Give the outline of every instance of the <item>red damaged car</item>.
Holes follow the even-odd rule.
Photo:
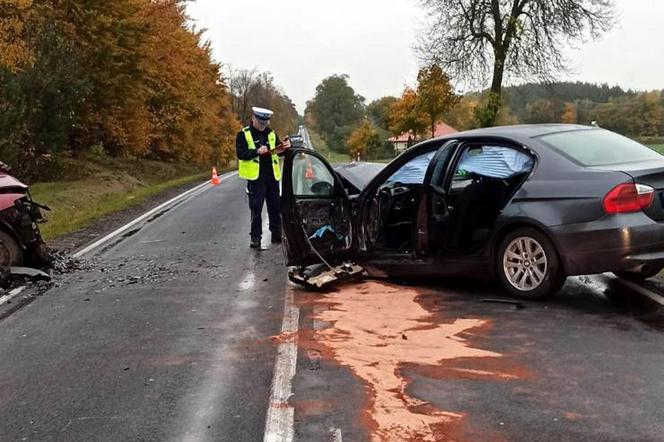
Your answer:
[[[38,223],[44,220],[41,209],[49,209],[34,202],[31,197],[27,186],[9,174],[10,168],[0,161],[0,266],[21,266],[25,265],[39,267],[48,263],[49,259],[48,249],[40,234]]]

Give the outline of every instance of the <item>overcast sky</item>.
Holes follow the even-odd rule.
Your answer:
[[[399,95],[406,84],[414,85],[418,64],[413,48],[425,17],[416,0],[337,0],[333,1],[279,0],[254,0],[250,2],[221,0],[197,0],[188,6],[188,12],[200,28],[207,28],[206,37],[211,40],[217,60],[234,68],[255,68],[272,72],[278,85],[289,95],[302,114],[307,100],[312,97],[316,86],[323,78],[336,73],[348,73],[352,87],[369,101],[387,95]],[[586,44],[570,52],[571,68],[576,72],[570,79],[613,84],[635,89],[664,89],[664,40],[661,36],[664,14],[664,0],[615,0],[620,16],[618,26],[600,41]]]

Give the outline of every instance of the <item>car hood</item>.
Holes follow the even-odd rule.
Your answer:
[[[21,189],[25,190],[29,187],[12,176],[5,174],[0,173],[0,189],[5,189],[10,188],[17,189]]]
[[[357,163],[353,163],[334,166],[335,171],[346,180],[360,192],[368,185],[371,181],[385,166],[385,164],[364,162]]]

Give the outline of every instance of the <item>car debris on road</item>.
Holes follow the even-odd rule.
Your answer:
[[[289,279],[293,282],[314,290],[322,290],[342,281],[347,281],[360,278],[366,275],[366,271],[360,266],[346,263],[335,267],[331,267],[326,270],[315,272],[310,272],[305,269],[291,269],[289,272]]]

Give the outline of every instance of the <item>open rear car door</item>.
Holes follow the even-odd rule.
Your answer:
[[[341,180],[324,158],[315,152],[307,149],[294,149],[287,152],[284,167],[284,175],[282,185],[282,220],[285,239],[284,248],[288,265],[297,267],[288,274],[293,282],[317,289],[326,287],[338,281],[360,276],[364,273],[363,268],[346,262],[353,257],[356,242],[354,233],[351,202]],[[317,265],[318,269],[306,268]]]

